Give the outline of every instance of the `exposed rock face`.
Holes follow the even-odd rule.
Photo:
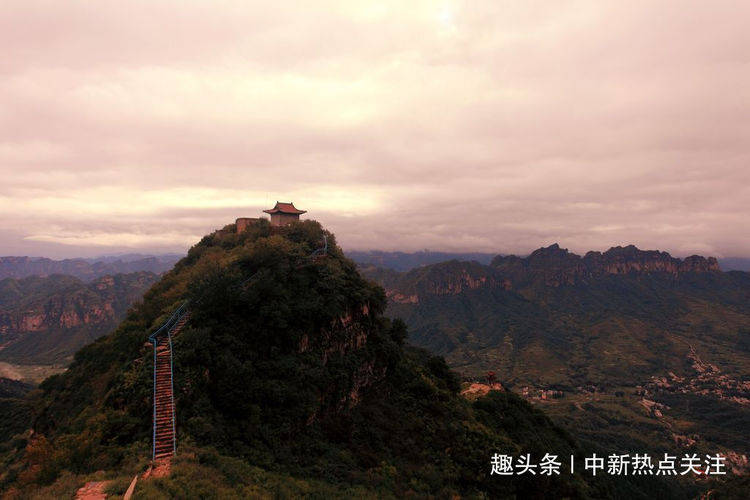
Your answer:
[[[10,335],[45,331],[53,328],[68,329],[84,325],[96,324],[115,319],[116,315],[112,301],[102,301],[91,302],[85,297],[78,296],[67,300],[63,297],[57,297],[51,298],[46,302],[31,310],[13,310],[0,312],[0,335]]]
[[[398,292],[394,290],[386,290],[386,295],[388,299],[396,303],[407,304],[416,304],[419,302],[419,298],[416,294],[406,295]]]
[[[706,258],[695,255],[688,257],[683,260],[671,257],[668,253],[656,251],[643,251],[631,245],[626,247],[614,247],[603,253],[595,252],[588,252],[583,261],[592,274],[615,274],[663,272],[674,274],[689,272],[699,272],[720,271],[718,261],[712,257]]]
[[[413,270],[403,274],[392,280],[381,280],[388,298],[391,302],[406,304],[418,304],[421,297],[434,296],[457,295],[466,291],[481,289],[501,288],[510,289],[510,281],[490,267],[482,265],[476,262],[461,262],[456,260]]]
[[[361,349],[366,346],[374,318],[371,314],[370,305],[365,303],[358,308],[337,319],[328,327],[314,335],[303,335],[299,342],[297,352],[302,353],[313,351],[320,352],[324,365],[335,355],[343,356]],[[386,365],[376,358],[372,358],[358,366],[352,375],[347,393],[333,403],[333,407],[337,410],[354,407],[359,402],[363,390],[380,380],[386,375]],[[317,409],[308,419],[308,423],[313,421],[320,415]]]
[[[357,310],[349,313],[339,318],[331,324],[329,328],[325,328],[312,338],[306,334],[300,339],[297,351],[301,353],[313,350],[321,350],[324,364],[332,354],[344,354],[361,348],[366,344],[368,336],[368,324],[370,317],[370,305],[364,304]]]
[[[495,257],[488,267],[475,262],[451,261],[420,268],[404,273],[389,272],[374,268],[363,268],[363,273],[370,276],[384,286],[389,301],[398,304],[418,304],[425,296],[457,295],[468,290],[497,288],[507,290],[519,288],[531,283],[555,287],[571,285],[607,275],[643,275],[655,273],[662,273],[676,277],[688,273],[721,272],[717,260],[712,257],[707,258],[695,255],[682,259],[675,258],[665,252],[640,250],[633,245],[611,248],[605,252],[589,251],[584,258],[554,244],[548,247],[538,249],[525,258],[512,255]]]
[[[157,280],[157,275],[147,272],[141,272],[124,275],[106,276],[98,279],[87,285],[72,277],[57,275],[48,278],[32,277],[19,280],[7,279],[0,281],[0,358],[10,361],[33,361],[37,354],[42,355],[44,350],[50,350],[64,355],[76,351],[84,342],[92,340],[111,329],[122,317],[130,305],[139,298]]]
[[[706,258],[695,255],[688,257],[683,260],[676,258],[665,252],[655,251],[643,251],[632,245],[624,247],[614,247],[604,252],[589,251],[583,258],[560,248],[556,243],[548,247],[539,249],[526,258],[521,258],[514,256],[496,257],[490,265],[508,276],[515,283],[522,281],[541,281],[550,286],[570,285],[596,276],[611,275],[665,273],[675,276],[691,272],[720,272],[718,261],[712,257]]]

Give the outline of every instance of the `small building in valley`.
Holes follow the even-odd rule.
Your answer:
[[[306,211],[297,209],[292,202],[286,203],[277,201],[275,205],[272,209],[265,210],[263,211],[271,216],[271,226],[282,226],[299,220],[299,215],[306,213]]]

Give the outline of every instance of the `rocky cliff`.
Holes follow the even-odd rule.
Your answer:
[[[660,273],[676,276],[687,273],[721,272],[718,262],[714,257],[707,258],[695,255],[683,259],[675,258],[666,252],[656,251],[643,251],[632,245],[624,247],[614,247],[604,252],[591,251],[581,257],[555,245],[538,249],[524,259],[514,256],[497,256],[490,265],[515,283],[542,280],[546,285],[557,286],[574,284],[594,277],[606,275],[642,275]]]
[[[407,332],[403,322],[382,316],[387,303],[382,289],[362,277],[329,234],[312,220],[272,230],[266,222],[238,235],[229,228],[204,237],[175,267],[153,286],[114,332],[80,350],[67,371],[44,382],[34,394],[34,439],[27,444],[15,441],[5,481],[0,476],[0,494],[15,488],[21,498],[57,481],[58,497],[70,496],[68,486],[99,469],[133,477],[148,457],[152,435],[153,350],[144,340],[186,299],[191,313],[189,322],[173,340],[175,356],[173,363],[178,456],[171,477],[153,485],[173,492],[153,495],[136,491],[136,496],[252,497],[265,492],[257,475],[267,469],[293,487],[296,477],[304,479],[304,490],[277,489],[270,496],[343,498],[360,497],[538,497],[544,492],[552,496],[582,497],[585,486],[582,475],[550,481],[518,476],[495,482],[485,471],[492,452],[552,448],[563,456],[572,453],[576,443],[541,414],[511,394],[493,393],[473,404],[457,395],[461,385],[442,359],[403,344]],[[457,279],[432,288],[436,294],[479,289],[489,281],[469,270]],[[325,256],[311,256],[327,239]],[[215,495],[217,485],[235,490]],[[310,481],[325,481],[324,489]],[[197,489],[205,477],[207,488]]]
[[[143,294],[158,278],[156,274],[148,272],[135,273],[101,277],[87,284],[71,276],[55,275],[48,277],[8,278],[0,281],[0,359],[5,361],[31,363],[64,363],[77,349],[113,328],[122,318],[130,305],[140,298]]]
[[[512,255],[495,257],[489,266],[478,263],[454,260],[418,268],[402,273],[370,266],[362,267],[362,273],[384,286],[389,301],[401,304],[418,304],[423,297],[430,296],[457,295],[470,290],[483,289],[519,290],[529,286],[539,285],[556,287],[584,283],[596,278],[611,275],[643,276],[656,274],[673,277],[694,273],[721,273],[718,263],[714,257],[707,258],[695,255],[682,259],[674,258],[665,252],[640,250],[634,246],[614,247],[604,252],[589,252],[582,257],[554,244],[548,247],[538,249],[525,258]]]

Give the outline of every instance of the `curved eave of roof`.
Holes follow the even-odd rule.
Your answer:
[[[293,211],[276,209],[271,209],[269,210],[264,210],[263,212],[270,214],[275,214],[279,213],[286,214],[303,214],[307,212],[303,210],[297,210]]]
[[[286,214],[303,214],[307,211],[296,209],[292,203],[283,203],[277,202],[274,208],[262,211],[269,214],[275,214],[279,213]]]

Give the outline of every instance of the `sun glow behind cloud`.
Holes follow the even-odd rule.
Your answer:
[[[250,190],[205,188],[188,186],[165,189],[129,190],[113,186],[85,188],[63,194],[58,193],[38,194],[19,198],[0,197],[0,209],[3,213],[21,218],[25,213],[42,214],[64,213],[64,218],[80,221],[97,222],[104,216],[115,221],[126,221],[145,216],[162,216],[166,221],[190,218],[201,212],[216,211],[244,216],[260,216],[262,208],[270,208],[276,200],[270,193]],[[25,240],[51,242],[67,245],[88,245],[137,248],[143,246],[162,247],[176,244],[188,246],[202,236],[202,232],[188,233],[178,231],[112,232],[112,226],[104,226],[96,230],[87,229],[53,221],[42,226],[33,227]],[[318,214],[333,213],[344,217],[365,216],[378,212],[383,194],[376,189],[354,189],[345,191],[336,186],[316,185],[283,193],[304,207],[313,206]]]

